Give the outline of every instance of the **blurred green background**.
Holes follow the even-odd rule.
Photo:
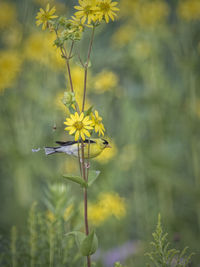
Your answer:
[[[170,244],[181,250],[187,245],[196,253],[192,266],[200,266],[199,244],[200,226],[200,141],[200,94],[199,90],[200,76],[200,0],[120,0],[120,11],[117,21],[98,27],[91,56],[92,65],[89,71],[89,84],[87,105],[94,105],[103,118],[104,124],[113,147],[91,163],[92,167],[101,171],[101,175],[89,192],[91,226],[95,226],[100,239],[99,244],[100,250],[95,257],[99,259],[99,266],[112,266],[112,260],[120,260],[128,266],[145,266],[146,258],[144,254],[149,248],[148,244],[152,238],[151,234],[156,225],[158,213],[161,213],[164,229],[168,231]],[[47,0],[0,0],[0,138],[1,142],[0,151],[0,233],[2,237],[2,244],[10,242],[10,229],[15,224],[21,233],[26,232],[27,218],[33,202],[37,202],[38,209],[45,212],[50,209],[45,203],[45,192],[50,186],[63,182],[62,173],[78,172],[77,160],[63,155],[46,157],[43,152],[33,153],[31,149],[46,146],[53,146],[56,140],[71,140],[65,131],[63,123],[68,113],[62,102],[63,93],[68,87],[65,64],[58,51],[53,44],[54,36],[36,27],[35,18],[38,9],[46,6]],[[82,97],[83,71],[78,64],[78,58],[74,57],[72,63],[72,76],[77,94]],[[74,1],[49,1],[49,3],[56,6],[57,14],[72,16]],[[82,197],[80,189],[73,185],[67,195],[75,201],[71,209],[77,210],[78,216],[82,219],[81,207]],[[85,60],[90,33],[88,29],[83,40],[75,46]],[[73,223],[66,222],[68,229],[72,230]],[[130,252],[124,256],[123,249]]]

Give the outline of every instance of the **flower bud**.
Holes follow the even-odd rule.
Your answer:
[[[64,92],[64,96],[62,100],[63,104],[67,107],[68,107],[75,103],[75,93],[71,92]]]

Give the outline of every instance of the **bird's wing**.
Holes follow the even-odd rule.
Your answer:
[[[61,141],[56,141],[56,143],[63,146],[67,146],[72,145],[77,143],[77,141],[65,141],[67,142]]]
[[[56,141],[56,143],[62,146],[67,146],[71,145],[76,144],[78,143],[78,141],[69,141],[63,142],[65,141]],[[95,141],[86,139],[85,141],[84,139],[84,143],[90,143],[88,142],[92,143],[95,143]],[[80,140],[79,142],[80,144],[81,142]]]

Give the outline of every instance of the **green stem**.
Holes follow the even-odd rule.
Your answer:
[[[85,67],[84,78],[84,92],[83,97],[82,108],[82,112],[84,112],[85,102],[86,94],[87,84],[87,80],[88,66],[90,58],[92,47],[94,38],[95,28],[93,25],[92,33],[89,46],[87,59],[86,63],[84,67]]]

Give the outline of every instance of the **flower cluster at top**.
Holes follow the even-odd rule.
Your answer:
[[[42,28],[44,31],[47,27],[51,30],[57,30],[59,25],[69,32],[61,33],[65,35],[70,32],[75,33],[82,32],[85,26],[91,25],[96,26],[100,24],[104,20],[107,24],[110,20],[114,21],[116,17],[116,12],[120,10],[116,7],[118,3],[111,0],[79,0],[79,5],[74,7],[77,10],[70,20],[69,20],[64,17],[59,17],[55,14],[56,10],[54,6],[51,10],[48,3],[45,10],[41,8],[36,17],[36,25],[38,26],[42,24]]]
[[[105,128],[102,122],[102,118],[101,118],[96,110],[95,109],[94,115],[91,111],[90,115],[84,115],[83,111],[80,115],[76,112],[74,114],[70,114],[70,117],[68,118],[65,119],[67,120],[63,123],[68,126],[64,129],[67,131],[69,131],[69,134],[72,135],[74,134],[75,136],[75,141],[76,141],[80,138],[83,140],[85,140],[85,136],[90,137],[92,132],[93,131],[94,131],[100,135],[104,135]]]
[[[89,24],[97,22],[101,22],[104,18],[107,24],[111,18],[113,22],[117,14],[115,12],[120,10],[115,6],[119,3],[115,2],[110,1],[112,0],[79,0],[79,6],[75,6],[75,9],[79,10],[75,13],[75,16],[79,19],[81,19],[81,22],[84,23],[87,21],[88,25]]]

